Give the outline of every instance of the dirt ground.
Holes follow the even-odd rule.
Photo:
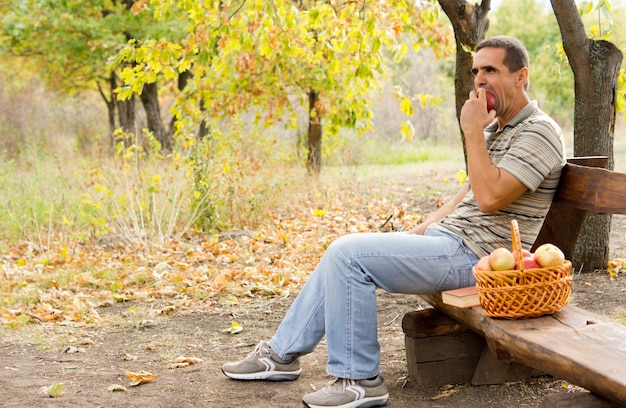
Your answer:
[[[199,407],[300,407],[302,395],[322,386],[330,379],[325,372],[326,347],[323,342],[314,353],[303,357],[303,373],[297,381],[283,383],[261,382],[241,382],[228,379],[220,372],[220,365],[225,361],[242,359],[262,339],[270,338],[293,298],[278,297],[258,297],[233,306],[216,306],[214,301],[192,312],[172,312],[167,301],[120,303],[98,310],[105,323],[92,330],[69,325],[30,325],[18,330],[0,328],[0,407],[152,407],[156,408]],[[382,351],[381,368],[390,389],[389,407],[441,408],[512,407],[539,407],[546,395],[573,391],[579,388],[558,379],[542,375],[528,381],[490,386],[451,385],[441,388],[419,388],[407,376],[402,316],[407,312],[427,305],[416,296],[391,294],[379,291],[379,334]],[[626,275],[611,281],[605,272],[575,275],[571,303],[622,322],[626,321]],[[611,255],[623,257],[626,238],[626,217],[614,217],[611,241]],[[137,372],[144,371],[159,376],[151,382],[132,387],[124,371]],[[243,324],[244,330],[237,334],[225,333],[233,320]],[[170,365],[181,355],[196,364],[175,368]],[[49,396],[53,384],[62,384],[63,395],[53,398]]]

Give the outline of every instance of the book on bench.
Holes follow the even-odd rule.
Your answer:
[[[450,290],[442,291],[442,300],[444,304],[448,304],[462,308],[466,308],[480,305],[478,294],[476,286],[472,286],[468,287]]]

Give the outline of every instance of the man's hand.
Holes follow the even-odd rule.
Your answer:
[[[427,228],[427,224],[426,223],[423,223],[419,224],[407,232],[409,234],[425,235],[424,234]]]
[[[484,128],[493,121],[496,116],[495,111],[487,112],[486,90],[481,88],[475,91],[471,91],[468,99],[465,103],[461,111],[460,120],[460,124],[466,137],[471,137],[475,135],[479,135],[482,137]]]
[[[423,235],[430,224],[437,222],[441,220],[447,215],[451,213],[454,209],[463,199],[467,194],[469,190],[469,186],[466,182],[457,192],[452,198],[452,199],[439,208],[426,219],[415,227],[406,233],[412,234]]]

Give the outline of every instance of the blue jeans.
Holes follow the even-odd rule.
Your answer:
[[[379,373],[380,351],[377,334],[376,287],[394,293],[427,294],[476,284],[471,269],[479,259],[458,237],[438,231],[428,230],[425,235],[401,233],[368,233],[347,235],[336,240],[328,248],[314,271],[294,301],[269,343],[278,356],[285,359],[312,352],[325,334],[328,347],[327,373],[333,376],[358,380],[375,376]]]

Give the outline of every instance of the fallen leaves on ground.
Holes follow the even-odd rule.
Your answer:
[[[230,328],[224,329],[224,331],[233,334],[237,334],[243,331],[243,326],[240,324],[232,320]]]
[[[44,386],[41,388],[42,392],[48,395],[49,397],[54,398],[61,397],[64,393],[64,385],[65,384],[56,382],[48,386]]]
[[[626,275],[626,258],[616,258],[609,261],[608,264],[607,272],[610,278],[614,279],[621,273]]]
[[[73,346],[68,346],[63,349],[63,351],[64,353],[69,354],[73,354],[77,353],[86,352],[86,349]]]
[[[188,366],[202,363],[204,361],[200,358],[182,356],[177,358],[166,366],[169,369],[174,369],[186,367]]]
[[[145,371],[133,372],[125,371],[126,376],[129,378],[131,386],[135,386],[151,382],[155,380],[159,376]]]
[[[108,388],[107,386],[107,390],[113,392],[123,392],[127,391],[127,388],[121,385],[117,384],[111,384]]]
[[[127,238],[112,235],[93,243],[69,242],[60,238],[57,243],[51,236],[46,245],[37,242],[3,243],[4,250],[0,255],[0,319],[10,327],[19,327],[28,323],[99,324],[102,319],[100,315],[102,308],[121,302],[135,301],[144,302],[165,299],[167,304],[158,311],[162,314],[170,314],[214,304],[236,304],[256,296],[275,296],[288,297],[297,292],[314,268],[326,247],[337,237],[354,232],[378,231],[382,228],[393,231],[408,229],[419,221],[425,202],[433,211],[441,193],[419,197],[415,189],[398,185],[393,195],[374,187],[367,200],[350,194],[343,195],[317,194],[303,205],[292,205],[280,213],[269,214],[266,225],[244,234],[228,233],[190,236],[186,242],[172,241],[162,245],[149,245],[145,243],[129,243]],[[240,330],[233,325],[232,332]]]
[[[459,391],[459,389],[453,385],[447,385],[449,386],[444,386],[442,391],[437,395],[430,398],[431,400],[435,401],[440,399],[449,397],[455,393]]]

